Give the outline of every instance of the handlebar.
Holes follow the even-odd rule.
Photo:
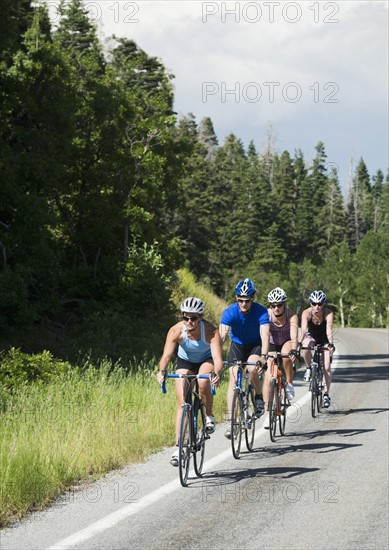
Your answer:
[[[333,344],[327,343],[322,344],[318,343],[317,344],[313,344],[306,346],[300,346],[300,349],[305,350],[318,350],[316,351],[325,350],[333,351],[335,350],[335,346]]]
[[[166,376],[161,386],[161,389],[162,393],[166,394],[167,393],[166,386],[166,379],[169,378],[174,379],[172,378],[178,379],[176,378],[197,379],[206,379],[211,380],[211,374],[196,374],[198,375],[192,374],[172,373],[164,375]],[[216,395],[216,390],[215,386],[211,382],[211,389],[212,395]]]
[[[287,354],[282,354],[281,352],[275,351],[274,352],[270,352],[267,354],[267,358],[277,358],[281,357],[282,358],[286,358],[297,357],[297,351],[294,353],[291,352]]]
[[[225,365],[243,366],[247,365],[250,366],[260,366],[261,364],[261,362],[260,361],[254,362],[247,362],[241,361],[235,360],[237,361],[223,361],[224,366]]]

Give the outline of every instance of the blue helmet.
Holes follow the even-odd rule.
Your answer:
[[[256,292],[256,289],[254,283],[248,278],[241,280],[236,286],[235,290],[235,294],[238,296],[249,297],[253,297]]]

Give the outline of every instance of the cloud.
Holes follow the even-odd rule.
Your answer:
[[[276,128],[280,146],[293,152],[298,147],[313,148],[322,139],[333,157],[340,157],[342,174],[346,177],[350,153],[371,159],[372,170],[387,169],[388,133],[387,129],[388,59],[388,3],[384,1],[290,2],[281,0],[274,2],[245,2],[159,1],[113,2],[106,1],[88,3],[100,7],[99,22],[102,36],[118,35],[133,39],[150,55],[159,57],[167,69],[175,75],[175,109],[181,114],[193,113],[199,121],[204,115],[211,118],[222,142],[223,136],[232,132],[246,142],[253,138],[260,146],[264,140],[268,123],[272,122]],[[213,85],[214,93],[203,94],[208,82],[208,93]]]

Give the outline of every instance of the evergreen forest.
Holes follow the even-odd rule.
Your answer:
[[[183,269],[218,297],[231,302],[238,279],[250,276],[258,288],[258,302],[265,304],[268,291],[278,285],[286,290],[290,303],[300,314],[312,289],[323,289],[336,313],[337,326],[387,327],[389,323],[389,178],[386,165],[372,175],[362,157],[354,163],[347,198],[343,195],[336,170],[327,166],[325,143],[312,143],[312,162],[307,163],[297,141],[295,151],[276,151],[270,138],[264,151],[258,151],[252,141],[247,147],[232,132],[220,144],[210,117],[198,121],[192,113],[180,118],[174,111],[174,75],[168,72],[159,58],[151,57],[132,40],[114,36],[103,46],[81,0],[60,3],[60,23],[53,29],[45,4],[22,0],[1,0],[0,39],[0,349],[20,348],[29,354],[47,350],[64,359],[76,359],[80,353],[114,359],[160,354],[168,327],[176,320],[178,300],[185,296],[185,285],[177,273]]]

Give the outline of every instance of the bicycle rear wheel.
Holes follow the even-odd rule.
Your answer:
[[[317,370],[317,366],[316,364],[312,364],[311,371],[311,384],[310,388],[311,392],[311,414],[314,419],[316,417],[317,407],[317,395],[318,389]]]
[[[276,379],[272,379],[270,383],[269,409],[269,429],[270,437],[271,441],[275,441],[276,432],[277,428],[277,402],[278,398],[277,391],[277,383]]]
[[[280,411],[281,413],[279,417],[279,423],[280,433],[281,435],[285,435],[286,418],[287,414],[288,402],[286,394],[286,388],[284,383],[283,383],[281,388],[280,399]]]
[[[205,448],[205,442],[207,438],[206,430],[206,426],[205,415],[203,404],[196,399],[194,407],[194,425],[196,429],[194,433],[195,443],[195,450],[193,458],[195,474],[199,477],[201,476],[204,462]]]
[[[239,459],[241,445],[242,433],[242,417],[243,413],[242,408],[241,394],[239,389],[236,389],[234,392],[232,404],[231,423],[231,440],[232,452],[235,459]]]
[[[255,434],[256,410],[255,394],[254,388],[250,385],[249,387],[246,406],[244,414],[245,418],[245,435],[247,450],[252,451],[253,449],[254,440]]]
[[[180,429],[179,448],[179,476],[182,487],[186,487],[189,473],[191,452],[191,427],[190,429],[191,416],[189,406],[185,404],[182,411],[181,425]]]

